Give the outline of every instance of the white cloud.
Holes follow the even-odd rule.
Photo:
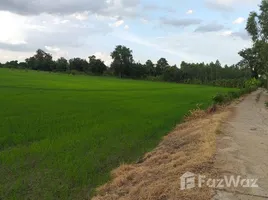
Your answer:
[[[120,20],[116,21],[114,25],[117,27],[122,26],[120,25],[124,24],[124,20]]]
[[[245,18],[241,17],[237,18],[237,19],[233,21],[233,24],[240,24],[245,22]]]
[[[111,64],[112,60],[111,56],[109,54],[102,52],[95,52],[94,55],[95,55],[97,59],[102,59],[100,60],[104,61],[104,63],[108,66]]]
[[[69,22],[70,22],[70,20],[64,19],[55,18],[53,21],[54,24],[56,25],[61,24],[65,24]]]
[[[124,27],[125,30],[128,30],[129,28],[128,24],[127,26],[126,24]]]
[[[22,17],[16,14],[4,11],[0,11],[0,22],[2,29],[1,27],[0,36],[0,42],[7,44],[14,44],[12,45],[21,44],[25,44],[27,43],[26,40],[25,30],[27,29],[27,21],[26,17]]]
[[[226,36],[231,36],[233,32],[231,31],[225,31],[223,32],[219,35]]]
[[[45,49],[51,52],[59,52],[60,50],[60,48],[51,46],[45,46]]]
[[[186,14],[190,15],[191,13],[192,15],[194,11],[190,9],[190,10],[187,11]]]
[[[75,13],[70,16],[78,20],[82,21],[87,20],[89,16],[89,12],[88,11],[84,11],[86,12]]]
[[[114,27],[120,27],[123,23],[124,25],[124,20],[119,20],[114,23],[112,24],[109,24],[109,26]]]
[[[96,20],[96,17],[91,15],[86,21],[79,20],[69,15],[61,15],[41,14],[37,16],[23,16],[5,11],[0,11],[0,24],[4,27],[9,27],[1,29],[0,34],[0,50],[5,53],[1,54],[0,59],[1,62],[9,59],[13,60],[22,58],[21,55],[28,55],[32,56],[36,50],[40,48],[52,54],[54,59],[63,56],[69,56],[66,58],[87,56],[88,52],[93,51],[92,49],[93,43],[97,42],[97,40],[92,40],[92,37],[98,37],[98,41],[103,40],[103,35],[113,30],[107,26],[107,19],[109,22],[109,17],[105,20]]]
[[[140,19],[143,24],[148,24],[149,21],[146,19],[144,18],[142,18]]]
[[[34,54],[34,52],[17,52],[6,50],[0,49],[0,55],[1,53],[0,62],[2,62],[2,63],[13,60],[23,61],[27,58],[28,58]]]

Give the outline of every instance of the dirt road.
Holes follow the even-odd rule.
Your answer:
[[[268,99],[268,93],[264,90],[260,89],[246,97],[242,102],[236,105],[232,116],[223,124],[220,136],[218,137],[217,144],[217,150],[215,167],[219,169],[221,176],[226,175],[228,176],[233,175],[237,176],[241,175],[244,178],[249,178],[258,179],[258,188],[249,188],[237,187],[217,189],[214,200],[259,200],[268,199],[268,111],[265,107],[265,103]]]

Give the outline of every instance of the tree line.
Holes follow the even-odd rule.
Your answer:
[[[88,60],[77,58],[73,58],[69,60],[62,57],[54,61],[52,55],[40,49],[31,57],[26,59],[25,62],[10,61],[0,65],[1,67],[18,68],[55,72],[62,72],[74,74],[81,73],[93,75],[101,75],[116,76],[121,78],[144,79],[155,81],[164,81],[181,83],[202,84],[230,87],[243,87],[245,80],[249,79],[252,75],[250,68],[242,67],[238,65],[224,66],[218,61],[207,64],[203,63],[193,63],[181,62],[180,67],[174,65],[170,65],[165,58],[160,58],[155,64],[150,60],[148,60],[143,64],[134,61],[131,49],[121,45],[118,45],[111,54],[113,60],[110,67],[106,66],[102,60],[98,59],[93,55],[88,57]]]

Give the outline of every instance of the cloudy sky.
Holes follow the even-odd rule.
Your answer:
[[[51,53],[55,59],[62,56],[68,58],[77,57],[86,58],[93,54],[102,59],[108,64],[111,62],[110,53],[117,44],[125,45],[132,49],[135,61],[145,62],[148,58],[156,62],[160,57],[164,57],[172,64],[178,64],[182,61],[193,62],[209,62],[218,59],[225,64],[233,64],[239,61],[238,51],[250,45],[250,40],[244,29],[246,19],[250,11],[256,10],[260,0],[159,0],[64,0],[60,1],[50,0],[0,0],[0,62],[17,59],[22,60],[32,55],[39,48]]]

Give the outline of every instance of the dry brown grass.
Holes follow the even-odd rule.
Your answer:
[[[212,197],[213,191],[208,188],[204,188],[180,191],[180,176],[188,171],[204,175],[210,175],[214,174],[213,165],[213,158],[216,148],[216,135],[222,120],[228,116],[230,112],[227,108],[223,108],[213,114],[198,110],[192,113],[192,117],[188,118],[189,121],[177,126],[171,133],[164,137],[158,147],[151,152],[147,153],[139,163],[126,165],[122,165],[118,168],[112,171],[112,180],[106,184],[97,189],[97,194],[92,200],[180,200],[207,200]]]

